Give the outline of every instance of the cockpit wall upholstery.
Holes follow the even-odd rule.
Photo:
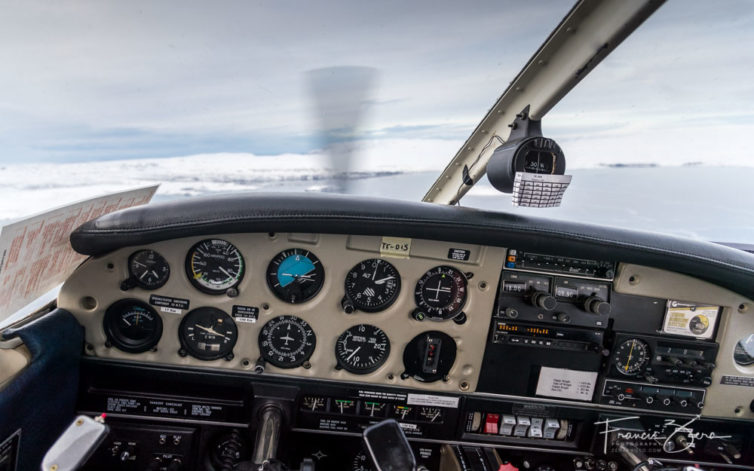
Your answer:
[[[83,345],[83,329],[68,311],[58,309],[20,328],[7,330],[3,339],[20,338],[31,353],[31,361],[25,369],[0,391],[0,442],[16,433],[21,434],[17,470],[22,471],[39,471],[43,456],[69,423],[73,420],[79,380],[79,363]]]

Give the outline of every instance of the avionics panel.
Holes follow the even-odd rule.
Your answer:
[[[611,310],[612,285],[611,281],[615,272],[615,265],[611,262],[529,253],[512,249],[508,250],[499,288],[496,312],[497,316],[528,321],[606,328]]]

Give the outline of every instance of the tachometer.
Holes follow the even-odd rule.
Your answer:
[[[354,308],[367,312],[377,312],[388,308],[396,299],[400,291],[400,276],[396,268],[390,263],[384,260],[375,258],[362,261],[351,269],[346,276],[345,283],[346,296],[343,301],[343,307],[346,312],[352,312]]]
[[[622,374],[629,376],[633,376],[641,372],[650,359],[650,353],[648,345],[644,341],[637,339],[629,339],[620,344],[617,348],[614,355],[614,363],[617,370]]]
[[[416,284],[415,293],[415,301],[420,311],[431,319],[438,320],[451,319],[460,313],[465,304],[467,296],[467,280],[465,275],[460,271],[450,266],[438,266],[427,271]]]
[[[320,290],[324,282],[324,270],[320,261],[314,254],[307,250],[298,248],[294,248],[283,251],[276,255],[270,263],[267,270],[267,282],[269,287],[279,299],[292,304],[302,303],[314,297]]]
[[[130,255],[128,262],[129,273],[130,277],[123,283],[128,288],[135,285],[148,290],[153,290],[162,287],[167,281],[170,275],[170,268],[166,259],[154,250],[145,249],[137,251]]]
[[[131,353],[139,353],[152,349],[158,342],[161,336],[163,328],[162,319],[150,305],[135,299],[125,299],[116,302],[108,307],[103,319],[103,325],[108,341],[114,346],[121,350]]]
[[[190,311],[183,319],[179,328],[179,337],[183,351],[199,359],[208,361],[223,358],[229,360],[233,358],[232,351],[237,341],[238,333],[236,324],[228,314],[216,308],[210,307],[203,307]]]
[[[239,250],[230,242],[220,239],[208,239],[195,244],[188,253],[186,260],[186,271],[189,279],[196,288],[203,292],[216,295],[226,293],[229,289],[234,288],[239,284],[244,275],[245,267],[244,260]]]
[[[356,374],[366,374],[377,370],[388,358],[390,351],[390,342],[385,332],[377,327],[366,324],[359,324],[348,329],[336,340],[335,353],[339,367]]]
[[[282,368],[292,368],[300,366],[311,357],[316,345],[316,336],[307,322],[295,316],[289,315],[283,315],[268,321],[263,327],[259,335],[259,346],[262,357],[272,365]]]

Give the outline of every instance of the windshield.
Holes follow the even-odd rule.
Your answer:
[[[71,6],[25,2],[6,7],[0,21],[0,184],[0,224],[79,199],[160,182],[155,201],[229,191],[340,191],[418,201],[503,90],[572,5],[565,2],[377,2],[373,4],[335,1],[324,4],[308,2],[230,2],[219,5],[203,2],[95,2]],[[749,138],[754,130],[754,9],[750,1],[726,2],[725,7],[700,0],[665,4],[543,119],[543,131],[563,147],[573,180],[560,209],[513,208],[509,196],[496,192],[483,178],[460,205],[663,232],[723,242],[754,242],[753,171]],[[311,79],[316,72],[330,74],[329,85],[343,89],[351,65],[369,74],[351,128],[338,135],[323,129],[322,97]],[[332,169],[331,151],[344,148],[355,157],[345,173]]]

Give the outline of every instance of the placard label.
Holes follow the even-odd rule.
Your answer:
[[[189,308],[190,303],[188,299],[174,298],[165,296],[151,295],[149,300],[149,304],[160,307],[160,311],[175,314],[181,314],[181,311],[190,309]]]
[[[409,393],[407,399],[407,405],[416,405],[451,408],[458,408],[459,402],[459,398],[457,397],[442,396],[425,394],[417,394]]]
[[[470,258],[471,251],[469,250],[457,248],[450,248],[448,252],[447,258],[451,260],[458,261],[468,261]]]
[[[712,338],[718,315],[720,306],[701,305],[673,300],[668,300],[666,306],[666,313],[664,318],[662,331],[669,334],[706,339]]]
[[[234,305],[232,309],[232,315],[234,319],[238,322],[245,323],[256,323],[258,318],[259,308],[250,306]]]
[[[392,237],[384,236],[381,241],[380,248],[380,253],[382,256],[395,258],[408,259],[410,255],[411,243],[412,239],[410,238]]]
[[[598,373],[594,372],[582,371],[558,368],[545,367],[541,368],[535,395],[587,401],[591,402],[597,381]]]

